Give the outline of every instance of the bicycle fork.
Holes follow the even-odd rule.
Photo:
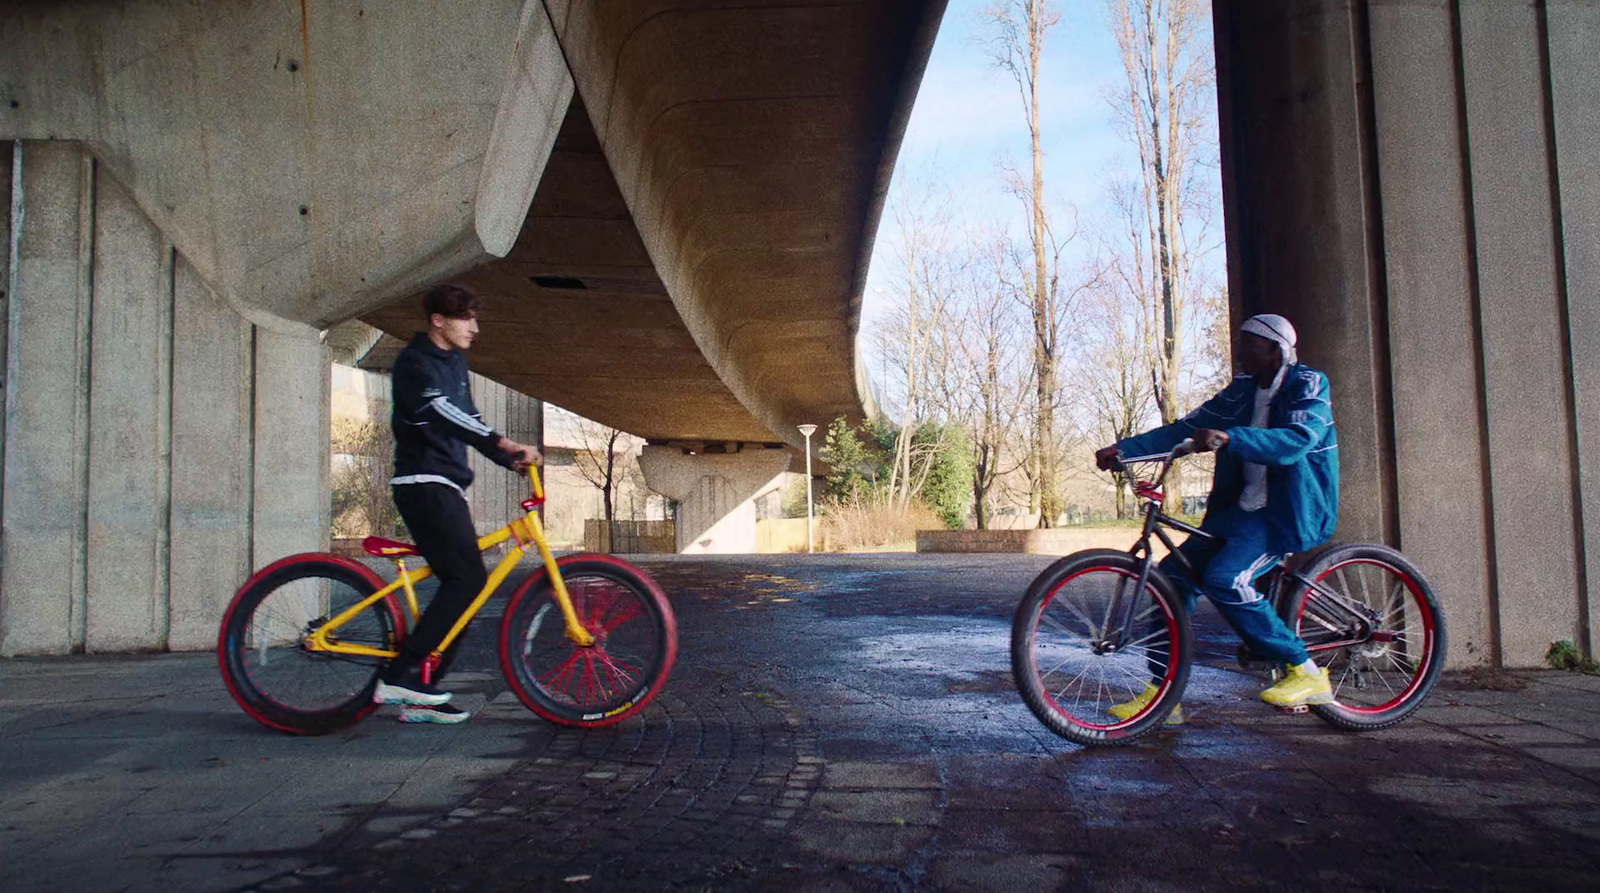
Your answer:
[[[1159,507],[1153,503],[1146,507],[1146,516],[1142,535],[1131,551],[1136,555],[1143,553],[1136,584],[1129,594],[1126,576],[1120,579],[1110,605],[1105,616],[1105,625],[1100,640],[1092,645],[1094,651],[1099,654],[1116,652],[1125,646],[1135,619],[1140,593],[1144,591],[1149,582],[1152,556],[1149,540]],[[1120,622],[1114,632],[1110,627],[1112,618],[1120,617]]]

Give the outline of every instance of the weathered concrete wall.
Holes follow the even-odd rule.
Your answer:
[[[479,534],[495,530],[524,513],[519,504],[531,495],[528,479],[503,468],[476,451],[468,449],[469,463],[475,474],[474,482],[466,494]],[[510,439],[539,447],[543,445],[543,403],[474,373],[472,379],[473,398],[487,424]]]
[[[275,330],[251,324],[217,297],[92,155],[76,142],[23,142],[5,145],[7,170],[6,411],[3,429],[4,475],[0,496],[0,654],[210,647],[226,601],[252,569],[291,552],[326,547],[327,362],[318,332],[284,321]]]
[[[676,525],[678,552],[688,554],[725,554],[757,552],[755,499],[781,485],[780,475],[789,468],[789,450],[748,448],[736,453],[692,455],[680,447],[647,445],[638,459],[649,488],[678,502]]]
[[[1271,309],[1287,314],[1302,330],[1302,356],[1332,376],[1346,495],[1339,539],[1388,539],[1420,563],[1445,603],[1454,664],[1538,665],[1551,641],[1568,638],[1594,649],[1600,507],[1597,503],[1599,343],[1600,123],[1600,4],[1587,0],[1522,3],[1497,0],[1217,0],[1215,8],[1231,292],[1237,315]]]

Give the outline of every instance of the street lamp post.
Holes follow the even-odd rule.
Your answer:
[[[808,554],[814,552],[812,481],[810,438],[818,426],[812,424],[802,424],[797,427],[805,438],[806,446],[806,466],[807,502],[807,548]]]

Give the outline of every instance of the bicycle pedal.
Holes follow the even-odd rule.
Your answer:
[[[1284,712],[1293,715],[1303,715],[1309,713],[1310,709],[1309,705],[1297,705],[1279,708]]]

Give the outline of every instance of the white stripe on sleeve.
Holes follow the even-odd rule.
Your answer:
[[[472,433],[483,437],[493,432],[491,428],[454,405],[445,396],[439,396],[428,404],[435,409],[441,417]]]

